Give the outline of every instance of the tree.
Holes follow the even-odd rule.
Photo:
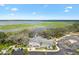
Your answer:
[[[51,37],[51,31],[49,30],[44,30],[38,33],[38,34],[43,37],[46,38],[50,39]]]
[[[5,43],[5,39],[8,37],[4,32],[0,32],[0,44],[4,44]]]
[[[52,37],[57,38],[62,37],[64,34],[65,36],[66,30],[63,28],[56,28],[52,30]]]
[[[56,45],[52,45],[53,50],[57,49]]]
[[[0,32],[0,39],[4,39],[8,37],[4,32]]]
[[[70,32],[79,32],[79,23],[77,22],[76,22],[71,25],[67,26],[67,30]]]

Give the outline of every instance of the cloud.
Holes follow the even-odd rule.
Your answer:
[[[34,15],[38,14],[36,12],[32,12],[33,16]]]
[[[71,10],[64,10],[64,12],[69,12]]]
[[[72,6],[68,6],[68,7],[65,8],[67,9],[72,9]]]
[[[14,12],[18,11],[18,8],[12,8],[10,9],[13,13]]]
[[[12,12],[13,13],[8,14],[8,16],[15,16],[16,14],[14,12],[18,11],[18,8],[12,8],[6,7],[5,9]]]
[[[67,8],[66,6],[64,12],[70,12],[70,11],[72,8],[72,6],[68,6]]]

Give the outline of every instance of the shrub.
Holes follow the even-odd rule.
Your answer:
[[[28,55],[28,50],[27,49],[23,49],[24,54],[27,55]]]

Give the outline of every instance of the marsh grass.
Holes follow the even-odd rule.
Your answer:
[[[46,27],[50,27],[48,26],[53,27],[59,27],[57,28],[62,27],[63,27],[67,25],[68,25],[68,23],[66,22],[41,22],[43,23],[33,24],[18,24],[10,25],[6,25],[0,26],[0,30],[7,30],[12,29],[25,28],[29,28],[30,27],[35,28],[43,26]],[[69,25],[70,24],[72,23],[69,23]]]

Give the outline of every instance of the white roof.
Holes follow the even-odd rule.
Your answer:
[[[38,45],[39,47],[41,42],[43,44],[40,46],[45,46],[52,45],[53,44],[53,40],[49,40],[40,36],[36,36],[32,38],[31,38],[29,42],[29,44],[33,46]]]
[[[36,42],[29,42],[29,45],[36,46],[40,46],[40,44]]]

